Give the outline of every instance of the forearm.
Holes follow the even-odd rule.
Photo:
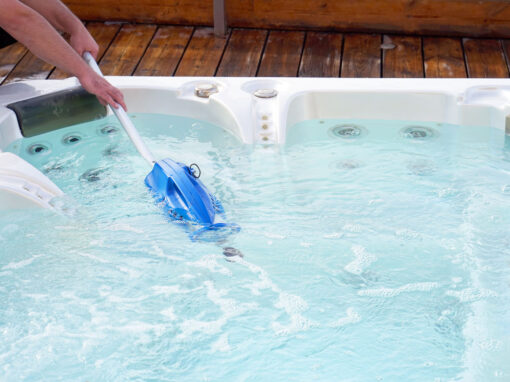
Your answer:
[[[84,61],[48,22],[45,18],[29,7],[16,1],[2,1],[8,3],[7,12],[0,14],[0,25],[16,39],[23,44],[36,55],[45,61],[50,63],[73,75],[80,77],[90,70]]]
[[[64,32],[70,35],[76,33],[78,29],[85,28],[81,21],[59,0],[20,0],[25,4],[36,11],[49,21],[57,30]]]

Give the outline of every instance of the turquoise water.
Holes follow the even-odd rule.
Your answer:
[[[241,232],[220,243],[191,242],[185,229],[167,219],[144,187],[143,179],[150,170],[120,130],[105,135],[100,130],[108,125],[117,126],[113,120],[73,127],[12,144],[10,148],[44,172],[68,195],[55,203],[63,213],[12,211],[0,215],[0,381],[510,381],[510,145],[500,130],[407,122],[326,120],[306,121],[289,129],[287,143],[284,147],[245,146],[220,128],[192,119],[140,114],[133,120],[157,158],[167,157],[201,165],[203,181],[223,203],[229,219],[242,227]],[[224,247],[235,247],[243,256],[224,257]],[[48,151],[28,153],[42,143]],[[65,145],[74,136],[81,140]]]

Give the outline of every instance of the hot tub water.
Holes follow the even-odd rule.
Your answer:
[[[311,120],[290,128],[286,146],[243,146],[233,136],[210,124],[185,118],[138,114],[134,122],[156,157],[170,156],[185,163],[199,163],[204,181],[222,202],[228,215],[243,228],[239,234],[219,243],[190,242],[185,229],[166,218],[143,184],[147,168],[113,120],[72,127],[12,144],[10,148],[44,172],[68,195],[57,203],[67,210],[63,215],[47,211],[14,211],[0,216],[0,374],[5,381],[181,381],[214,380],[470,381],[505,381],[509,379],[510,325],[510,149],[500,130],[413,122],[346,120]],[[243,256],[225,256],[226,248],[238,249]],[[34,144],[48,148],[37,154]]]

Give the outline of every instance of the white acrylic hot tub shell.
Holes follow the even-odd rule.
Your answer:
[[[301,121],[318,118],[399,120],[447,123],[468,126],[492,126],[510,132],[510,79],[370,79],[294,78],[219,78],[175,77],[108,77],[109,81],[123,91],[130,113],[156,113],[189,117],[208,121],[229,131],[245,143],[284,144],[288,128]],[[76,86],[76,79],[72,78],[66,80],[44,81],[30,81],[0,87],[0,152],[15,140],[22,138],[13,112],[3,106],[12,102]],[[45,187],[52,182],[34,168],[20,165],[28,185]],[[201,98],[195,95],[195,86],[206,83],[216,85],[219,91],[208,98]],[[252,94],[258,89],[275,89],[279,95],[273,98],[257,98]],[[0,210],[15,205],[10,195],[8,200],[5,191],[0,197]],[[0,168],[13,167],[13,162],[0,155]],[[0,180],[0,189],[6,189],[7,183]]]

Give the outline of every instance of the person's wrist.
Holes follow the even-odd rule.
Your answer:
[[[83,60],[83,65],[81,64],[77,67],[75,73],[73,73],[80,81],[80,82],[85,79],[89,78],[95,73]]]

